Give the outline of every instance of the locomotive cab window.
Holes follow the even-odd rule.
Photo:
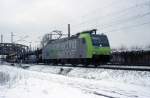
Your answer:
[[[86,39],[82,38],[82,43],[85,44],[85,40]]]
[[[103,35],[92,35],[92,41],[94,46],[101,47],[108,47],[109,46],[109,42],[108,41],[107,36]]]

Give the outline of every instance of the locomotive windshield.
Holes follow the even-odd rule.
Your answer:
[[[109,43],[106,35],[92,35],[92,41],[94,46],[101,47],[109,47]]]

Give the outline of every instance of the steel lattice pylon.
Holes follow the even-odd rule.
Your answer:
[[[8,55],[17,54],[15,55],[20,54],[26,52],[28,50],[28,46],[22,45],[23,44],[9,43],[0,43],[0,55]]]

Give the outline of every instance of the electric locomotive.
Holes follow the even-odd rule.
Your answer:
[[[59,64],[57,63],[64,64],[82,64],[87,65],[91,64],[96,65],[104,63],[107,63],[110,59],[111,51],[108,39],[106,35],[104,34],[96,34],[96,29],[91,30],[85,31],[84,31],[70,37],[66,38],[58,39],[49,41],[46,46],[42,49],[42,58],[45,64],[46,63],[52,63]]]

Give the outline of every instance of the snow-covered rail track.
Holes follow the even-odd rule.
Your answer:
[[[141,66],[137,65],[126,65],[112,64],[108,64],[94,65],[78,65],[64,64],[55,64],[47,65],[49,64],[45,64],[43,65],[52,66],[60,66],[69,67],[73,67],[88,68],[97,68],[106,69],[121,70],[129,70],[133,71],[131,70],[136,71],[150,71],[150,66],[146,65],[148,66],[143,65],[145,66],[139,65]]]
[[[146,66],[132,66],[118,65],[102,65],[97,68],[100,68],[109,69],[122,70],[128,70],[141,71],[150,71],[150,67]]]

